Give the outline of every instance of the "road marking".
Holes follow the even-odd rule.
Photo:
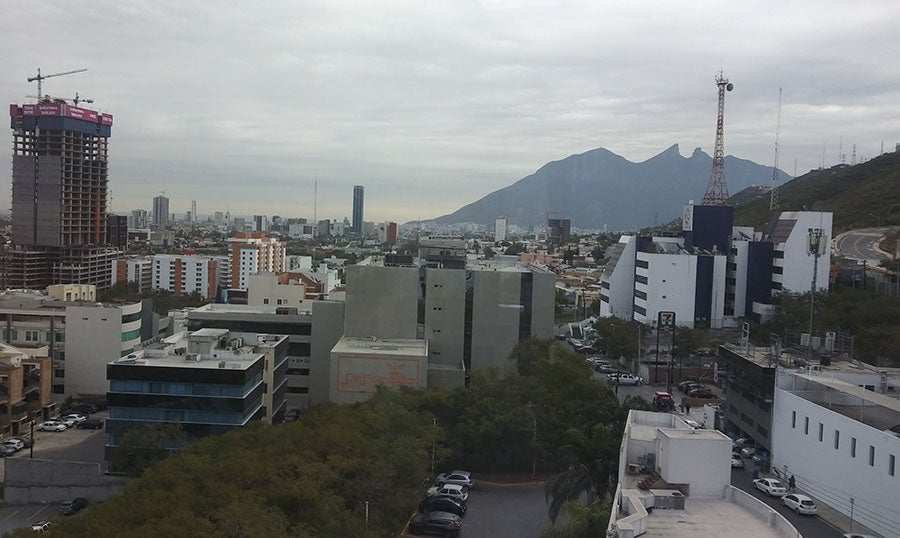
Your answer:
[[[13,517],[26,508],[27,508],[27,505],[21,507],[2,520],[6,521]]]

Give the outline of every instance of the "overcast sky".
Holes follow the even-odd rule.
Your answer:
[[[0,28],[0,96],[7,103],[33,102],[37,84],[25,82],[40,67],[45,74],[85,67],[88,72],[45,80],[44,93],[68,98],[77,93],[96,101],[91,107],[115,115],[110,147],[112,210],[121,213],[151,206],[152,197],[163,190],[171,199],[171,211],[183,214],[195,198],[200,215],[228,209],[233,213],[313,217],[314,178],[318,176],[318,218],[350,217],[353,184],[365,185],[365,219],[406,221],[440,216],[524,177],[547,162],[602,146],[633,161],[644,161],[676,142],[686,156],[697,146],[712,154],[716,108],[715,74],[721,69],[736,87],[726,98],[725,153],[772,165],[779,87],[783,87],[780,167],[792,174],[813,168],[838,163],[841,138],[848,163],[855,143],[858,158],[871,158],[900,141],[900,2],[893,0],[850,2],[845,0],[710,2],[493,1],[308,1],[76,0],[31,2],[4,0]],[[0,128],[0,146],[10,152],[10,130]],[[9,187],[0,190],[0,207],[9,207]]]

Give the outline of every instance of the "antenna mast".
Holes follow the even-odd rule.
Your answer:
[[[716,78],[716,84],[718,88],[718,109],[716,135],[712,169],[708,186],[702,201],[702,205],[726,205],[729,197],[726,181],[724,175],[724,109],[725,91],[733,91],[733,86],[721,71]]]
[[[770,211],[774,211],[778,206],[778,172],[779,150],[779,140],[781,121],[782,97],[782,88],[779,88],[779,92],[778,109],[776,131],[774,150],[773,182],[770,199]]]

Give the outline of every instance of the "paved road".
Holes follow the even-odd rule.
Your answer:
[[[479,486],[470,492],[469,508],[464,519],[462,538],[495,538],[501,536],[528,538],[538,538],[541,529],[549,525],[543,486],[509,487],[475,485]]]
[[[889,257],[876,249],[878,242],[890,228],[869,228],[850,231],[837,240],[835,247],[838,253],[843,256],[848,258],[860,260],[867,260],[875,266],[881,260]]]
[[[49,520],[58,514],[58,504],[47,504],[45,505],[3,506],[0,510],[0,535],[4,535],[8,532],[23,527],[29,527],[34,523],[40,520]]]
[[[751,464],[744,469],[733,469],[731,481],[732,485],[754,496],[773,508],[787,518],[800,532],[805,538],[841,538],[842,533],[817,516],[798,515],[784,506],[780,498],[768,496],[756,489],[752,483]]]

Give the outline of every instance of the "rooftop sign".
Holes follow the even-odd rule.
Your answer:
[[[72,106],[65,103],[53,102],[43,102],[36,104],[25,104],[20,107],[14,104],[10,105],[10,115],[14,117],[19,115],[28,116],[56,117],[61,116],[110,126],[114,123],[112,114],[100,113],[93,110]]]

